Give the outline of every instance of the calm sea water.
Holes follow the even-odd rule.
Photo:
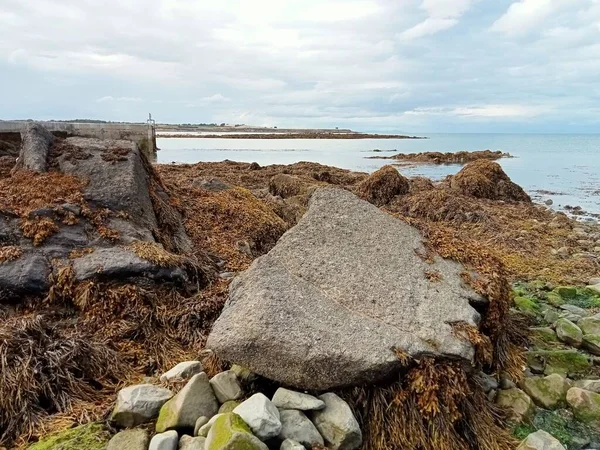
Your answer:
[[[365,159],[370,156],[381,156],[394,154],[431,151],[450,152],[465,150],[470,151],[488,149],[506,151],[516,157],[498,161],[514,181],[522,186],[538,201],[553,200],[555,209],[559,210],[567,205],[578,206],[591,213],[600,213],[600,135],[487,134],[431,134],[427,140],[328,140],[288,139],[278,140],[167,138],[158,138],[158,162],[163,163],[193,163],[202,161],[209,162],[228,160],[247,162],[256,162],[261,165],[278,164],[289,164],[300,161],[310,161],[357,171],[373,172],[380,167],[393,161]],[[440,179],[459,170],[461,165],[421,165],[413,167],[399,167],[400,171],[407,176],[421,175],[434,179]],[[385,152],[374,152],[375,148]]]

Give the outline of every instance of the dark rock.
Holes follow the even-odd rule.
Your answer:
[[[33,254],[27,254],[15,260],[0,263],[0,291],[5,291],[17,293],[41,293],[48,289],[49,285],[48,277],[50,273],[50,265],[48,260],[44,256]]]

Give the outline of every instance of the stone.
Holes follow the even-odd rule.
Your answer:
[[[174,367],[165,373],[160,377],[160,382],[180,382],[189,380],[193,376],[202,372],[203,371],[203,367],[200,361],[186,361],[178,364]]]
[[[167,389],[149,384],[143,384],[126,387],[118,392],[116,405],[111,415],[110,420],[120,426],[129,428],[149,421],[157,417],[161,408],[167,401],[173,397],[173,393]]]
[[[529,435],[525,440],[524,439],[521,443],[517,448],[517,450],[566,450],[564,446],[559,441],[546,431],[542,430],[539,430]]]
[[[234,413],[228,413],[219,416],[210,430],[206,439],[205,446],[205,450],[268,450],[268,447],[259,439],[251,433],[250,429],[241,417]]]
[[[585,317],[590,315],[588,310],[587,312],[587,310],[574,305],[566,304],[560,305],[560,309],[565,310],[582,317]]]
[[[172,430],[157,434],[151,439],[148,450],[177,450],[178,448],[179,439],[177,431]]]
[[[552,328],[548,327],[532,327],[530,329],[532,338],[536,345],[543,345],[554,344],[559,342],[558,338],[555,332]]]
[[[560,287],[556,287],[554,291],[559,294],[562,298],[566,299],[570,299],[575,298],[577,294],[577,290],[575,287],[569,286],[558,286]]]
[[[550,304],[554,306],[558,307],[564,304],[566,302],[565,301],[560,295],[555,292],[548,292],[546,295],[546,301]]]
[[[28,123],[21,132],[21,150],[16,165],[16,169],[25,169],[37,172],[47,172],[47,159],[51,144],[54,142],[54,137],[45,127],[38,123]]]
[[[581,388],[581,389],[597,393],[600,393],[600,380],[577,380],[573,382],[573,387]]]
[[[544,320],[548,323],[552,325],[560,318],[560,316],[558,312],[550,309],[551,310],[547,310],[544,314]]]
[[[335,188],[321,188],[312,195],[307,212],[295,227],[288,231],[268,254],[256,259],[248,270],[236,277],[230,284],[230,296],[208,339],[207,346],[223,359],[241,365],[258,374],[295,388],[320,390],[375,381],[387,377],[403,366],[392,349],[401,349],[412,357],[426,355],[456,358],[471,362],[474,356],[473,345],[456,335],[449,323],[464,322],[477,327],[481,317],[470,302],[481,302],[481,297],[465,284],[460,275],[465,269],[457,263],[437,257],[431,265],[417,254],[424,255],[423,238],[418,230],[392,217],[347,191]],[[440,273],[440,281],[433,283],[424,275],[432,271]]]
[[[210,383],[216,396],[220,403],[224,403],[228,401],[240,399],[243,395],[243,390],[234,372],[230,370],[222,372],[214,376],[210,381]]]
[[[544,374],[548,375],[556,373],[564,377],[568,376],[572,378],[579,378],[586,375],[590,371],[592,366],[588,357],[576,350],[538,350],[534,351],[527,351],[526,355],[529,367],[536,364],[540,365]]]
[[[205,416],[200,416],[197,420],[194,427],[194,436],[200,436],[199,432],[202,427],[208,423],[210,419],[209,418]]]
[[[527,421],[532,417],[535,410],[534,404],[530,397],[524,392],[517,388],[511,388],[509,389],[499,391],[496,397],[496,403],[509,411],[509,420],[513,422],[520,423]]]
[[[280,414],[276,406],[262,393],[257,393],[252,396],[235,408],[233,412],[241,417],[245,423],[249,426],[254,434],[260,439],[264,441],[274,437],[278,436],[281,430],[282,426],[280,418]]]
[[[278,388],[272,399],[273,404],[280,409],[291,409],[304,411],[324,409],[325,403],[321,400],[313,396],[306,394],[297,392],[283,388]]]
[[[600,278],[596,277],[597,278],[591,278],[588,282],[589,285],[600,285]]]
[[[327,443],[327,447],[331,450],[354,450],[359,448],[362,444],[362,433],[358,423],[347,403],[334,393],[327,393],[318,397],[325,403],[326,407],[321,410],[313,411],[311,415],[314,424]]]
[[[485,393],[489,393],[490,391],[498,389],[499,385],[498,380],[494,377],[483,372],[480,372],[478,377],[481,382],[482,387]]]
[[[231,189],[230,185],[217,178],[211,177],[203,177],[193,181],[192,184],[195,187],[201,188],[208,191],[214,192],[218,192],[226,190]]]
[[[583,334],[588,335],[588,334],[595,335],[600,335],[600,314],[598,314],[593,316],[584,318],[580,321],[578,325],[582,329]]]
[[[570,345],[577,347],[581,346],[583,335],[582,330],[575,324],[567,319],[561,318],[555,324],[556,333],[558,338],[562,341]]]
[[[239,365],[235,364],[233,364],[230,370],[232,370],[236,375],[238,379],[239,380],[243,382],[251,382],[256,380],[257,379],[257,375],[253,373],[248,369]]]
[[[408,179],[401,175],[397,169],[390,165],[386,165],[373,173],[360,184],[358,188],[362,198],[371,203],[377,206],[382,206],[392,201],[395,196],[407,194],[410,189],[410,185]]]
[[[600,430],[600,394],[575,387],[572,387],[567,393],[566,399],[576,418],[582,422],[590,425]]]
[[[223,415],[224,414],[219,413],[214,416],[198,429],[199,430],[195,433],[196,435],[197,436],[206,437],[208,434],[214,423],[219,417]]]
[[[188,428],[193,429],[199,417],[204,416],[211,417],[217,414],[219,405],[211,387],[207,375],[203,372],[193,376],[181,391],[180,391],[161,408],[156,425],[156,431],[159,433],[170,429],[181,428]]]
[[[21,294],[27,293],[34,294],[45,292],[49,287],[48,277],[51,271],[49,261],[41,255],[31,254],[25,254],[18,259],[11,261],[6,261],[0,264],[0,291],[6,291]]]
[[[531,316],[535,316],[540,312],[540,308],[538,304],[534,299],[527,297],[519,296],[515,296],[514,301],[515,305],[521,312]]]
[[[188,435],[185,435],[180,438],[179,443],[179,450],[204,450],[206,439],[205,437],[192,437]]]
[[[593,285],[588,285],[587,288],[593,291],[600,293],[600,284],[597,284]]]
[[[301,444],[297,442],[290,439],[286,439],[281,443],[280,450],[305,450],[305,447]]]
[[[504,390],[509,389],[517,387],[516,386],[511,377],[508,373],[504,372],[500,372],[500,388]]]
[[[592,335],[591,334],[583,336],[583,342],[582,347],[590,353],[594,355],[600,356],[600,335]]]
[[[564,311],[560,313],[559,314],[559,318],[568,320],[576,324],[582,319],[582,317],[576,314],[574,314],[568,311]]]
[[[147,450],[150,439],[147,431],[142,429],[131,429],[129,430],[124,430],[113,436],[109,442],[106,450]]]
[[[237,406],[241,404],[241,402],[239,401],[231,400],[222,404],[219,409],[219,414],[223,413],[232,412]]]
[[[545,377],[534,377],[524,378],[522,382],[523,391],[530,396],[533,401],[539,406],[548,409],[554,409],[564,404],[566,398],[566,394],[570,387],[566,379],[556,373]]]
[[[323,446],[324,442],[323,438],[315,426],[302,411],[294,410],[280,410],[280,414],[282,426],[278,439],[283,440],[290,439],[301,443],[307,448],[312,448],[315,446]]]

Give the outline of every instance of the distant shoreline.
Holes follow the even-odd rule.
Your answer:
[[[291,133],[287,132],[273,133],[244,133],[236,134],[232,133],[212,134],[192,134],[188,133],[174,134],[161,134],[159,130],[157,138],[192,138],[209,139],[207,138],[218,139],[429,139],[424,137],[401,135],[394,135],[374,134],[350,132],[349,133],[331,132],[307,132]]]

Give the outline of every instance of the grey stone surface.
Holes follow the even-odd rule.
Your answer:
[[[547,432],[543,430],[539,430],[529,435],[525,440],[524,439],[521,443],[517,448],[517,450],[565,450],[565,447],[555,438]]]
[[[569,304],[564,304],[559,306],[559,308],[577,315],[584,317],[591,315],[588,313],[590,312],[585,309]]]
[[[511,422],[520,423],[530,419],[535,411],[535,405],[529,396],[521,390],[517,388],[511,388],[498,392],[495,400],[497,404],[505,408],[509,411],[509,419]]]
[[[558,319],[555,324],[555,329],[558,339],[572,346],[578,347],[581,345],[583,336],[582,330],[574,323],[564,318]]]
[[[589,334],[583,336],[583,342],[582,347],[590,353],[594,355],[600,356],[600,335],[593,335]]]
[[[246,423],[236,414],[232,413],[228,413],[219,416],[207,436],[205,446],[205,450],[268,450],[268,447],[259,439],[251,433],[250,429]]]
[[[209,382],[206,374],[203,372],[193,376],[181,391],[180,391],[162,407],[156,425],[156,432],[162,432],[170,429],[181,428],[194,428],[199,417],[203,416],[210,417],[214,416],[217,412],[219,406]]]
[[[185,435],[180,438],[179,443],[179,450],[204,450],[206,439],[207,438],[199,436],[197,437],[192,437],[188,435]]]
[[[206,416],[202,416],[197,419],[197,420],[194,427],[194,436],[200,436],[199,432],[202,427],[208,423],[210,419]],[[215,417],[217,416],[212,416]]]
[[[573,387],[575,387],[589,391],[597,393],[600,393],[600,380],[577,380],[573,382]]]
[[[287,439],[282,442],[280,446],[280,450],[305,450],[305,447],[301,444],[297,442],[290,439]]]
[[[586,335],[590,334],[593,335],[600,335],[600,314],[598,314],[593,316],[584,318],[578,324],[582,331]]]
[[[243,391],[235,373],[230,370],[215,375],[210,381],[210,383],[216,396],[220,403],[224,403],[232,400],[236,400],[242,397]]]
[[[326,406],[323,410],[314,411],[311,415],[314,424],[327,443],[327,447],[331,450],[354,450],[360,448],[362,441],[362,434],[359,425],[348,404],[338,396],[332,393],[327,393],[318,397],[325,402]]]
[[[283,388],[278,388],[272,399],[273,404],[280,409],[292,409],[304,411],[324,409],[325,403],[321,400],[313,396]]]
[[[323,446],[324,442],[323,438],[315,426],[302,411],[294,410],[280,410],[280,416],[282,427],[278,437],[282,441],[289,439],[299,442],[307,448],[311,448],[314,446]]]
[[[21,132],[21,149],[16,168],[32,170],[38,172],[47,172],[47,158],[50,147],[54,140],[54,136],[44,127],[40,124],[36,123],[29,123]]]
[[[280,414],[277,408],[263,393],[257,393],[252,396],[234,409],[233,413],[239,415],[257,437],[264,441],[278,436],[281,430],[282,426],[280,419]]]
[[[488,393],[499,388],[499,384],[498,380],[494,377],[485,373],[481,372],[479,375],[483,389],[485,393]]]
[[[159,433],[152,438],[149,445],[148,450],[177,450],[179,441],[178,433],[174,430],[170,430],[163,433]]]
[[[132,427],[156,418],[161,408],[174,395],[170,390],[149,384],[144,384],[126,387],[118,392],[116,405],[111,415],[111,421],[123,427]]]
[[[165,373],[160,377],[160,382],[178,382],[185,381],[189,379],[193,376],[203,371],[203,367],[201,361],[186,361],[178,364],[174,367]]]
[[[230,297],[208,340],[207,346],[223,359],[248,367],[251,371],[293,387],[324,390],[333,387],[371,382],[384,377],[402,366],[392,349],[398,348],[415,357],[423,354],[442,355],[471,361],[475,353],[472,345],[454,334],[450,322],[464,322],[476,326],[481,318],[470,302],[479,300],[479,295],[463,284],[460,274],[464,269],[459,264],[437,257],[432,265],[416,254],[424,252],[421,234],[414,228],[394,218],[349,192],[333,188],[322,188],[313,193],[308,211],[298,224],[284,235],[272,251],[256,260],[248,270],[234,279],[230,286]],[[440,282],[431,282],[424,275],[435,270],[442,276]]]
[[[558,374],[552,374],[545,377],[528,377],[523,379],[522,386],[525,393],[527,393],[538,406],[548,409],[553,409],[565,403],[567,391],[571,388],[567,380]]]
[[[142,429],[132,429],[130,430],[124,430],[113,436],[109,442],[106,450],[147,450],[150,439],[147,431]]]
[[[25,254],[16,260],[0,263],[0,291],[4,290],[16,293],[40,293],[48,289],[49,285],[48,277],[50,273],[50,266],[49,262],[44,256],[37,254]]]
[[[223,415],[219,413],[210,418],[207,422],[200,426],[195,434],[197,436],[206,437],[208,434],[214,423],[219,417]]]

